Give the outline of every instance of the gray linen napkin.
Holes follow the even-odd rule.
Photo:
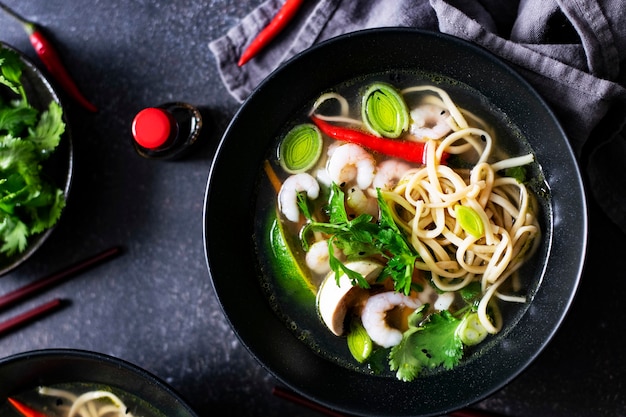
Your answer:
[[[626,10],[622,0],[473,0],[323,0],[306,2],[296,19],[261,54],[241,68],[236,64],[244,48],[269,21],[282,5],[281,0],[268,0],[234,26],[222,37],[211,42],[209,46],[215,57],[220,75],[230,95],[242,102],[264,78],[284,61],[314,44],[347,32],[374,27],[397,26],[413,27],[447,33],[481,45],[513,66],[533,85],[553,109],[567,134],[587,183],[587,187],[610,218],[626,233],[626,175],[623,170],[626,152],[626,66],[620,64],[626,61]]]

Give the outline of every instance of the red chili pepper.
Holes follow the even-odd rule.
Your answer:
[[[281,32],[284,28],[293,18],[302,4],[304,0],[286,0],[281,8],[270,22],[257,36],[245,50],[240,58],[238,62],[238,66],[242,66],[251,59],[270,42],[277,34]]]
[[[28,417],[48,417],[47,415],[40,412],[12,398],[8,398],[8,400],[14,408],[18,410],[23,416]]]
[[[315,116],[311,116],[312,120],[322,133],[332,138],[339,140],[357,144],[376,152],[408,161],[418,163],[425,163],[424,143],[401,140],[394,140],[378,137],[358,130],[335,126]]]
[[[83,96],[62,62],[58,53],[52,44],[47,40],[42,32],[34,23],[27,20],[0,2],[0,7],[6,12],[20,22],[29,36],[30,41],[38,56],[50,73],[66,92],[80,104],[88,110],[92,112],[97,112],[97,108]]]

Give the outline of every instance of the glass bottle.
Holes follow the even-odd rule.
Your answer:
[[[184,102],[172,102],[153,107],[149,107],[138,112],[132,123],[133,144],[137,153],[143,157],[150,159],[176,159],[182,157],[199,139],[203,123],[200,110],[194,106]]]

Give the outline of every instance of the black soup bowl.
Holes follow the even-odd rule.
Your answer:
[[[551,111],[537,93],[512,69],[488,52],[467,42],[445,35],[404,28],[386,28],[355,32],[324,42],[295,57],[268,76],[240,108],[224,134],[211,168],[205,199],[204,228],[207,263],[217,297],[228,320],[241,341],[255,358],[280,381],[303,396],[333,409],[360,415],[413,416],[441,415],[479,401],[498,390],[522,372],[548,344],[566,314],[575,294],[584,261],[587,229],[585,200],[580,173],[565,134]],[[306,332],[280,314],[261,279],[266,270],[255,248],[255,234],[260,230],[256,213],[260,185],[263,181],[263,163],[277,143],[278,137],[295,114],[300,114],[322,93],[336,86],[373,74],[386,74],[391,80],[409,72],[429,73],[433,80],[445,80],[451,85],[458,82],[477,92],[506,117],[509,124],[520,133],[510,146],[515,149],[531,149],[535,156],[535,174],[543,178],[539,198],[542,235],[538,251],[522,271],[528,280],[527,302],[508,315],[504,329],[466,357],[453,369],[426,373],[411,382],[402,382],[391,376],[373,375],[329,359],[330,355],[306,342]]]
[[[174,417],[197,417],[196,413],[189,407],[182,397],[166,383],[147,371],[127,361],[98,352],[74,349],[43,349],[15,354],[0,360],[0,410],[10,413],[11,406],[7,402],[7,398],[14,398],[31,407],[44,406],[46,397],[40,397],[43,402],[37,402],[37,388],[44,387],[71,390],[76,395],[97,389],[113,392],[128,408],[127,412],[136,415],[146,415]],[[51,399],[53,405],[55,400],[54,395]]]

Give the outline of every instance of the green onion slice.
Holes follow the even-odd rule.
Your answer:
[[[477,313],[471,313],[465,317],[457,329],[458,335],[463,343],[468,346],[472,346],[477,344],[484,340],[487,337],[488,333],[487,331],[480,322],[479,318]]]
[[[383,83],[373,83],[366,91],[362,100],[362,119],[367,129],[373,134],[390,138],[398,138],[408,127],[410,118],[408,108],[402,96],[393,86]]]
[[[300,124],[291,129],[283,139],[279,148],[279,161],[282,167],[288,172],[292,174],[305,172],[316,164],[320,157],[323,145],[322,135],[318,128],[312,124]]]
[[[360,363],[364,362],[369,357],[372,352],[373,347],[373,343],[370,337],[361,323],[355,320],[353,320],[350,327],[350,331],[347,336],[348,347],[353,357]]]
[[[455,205],[455,212],[457,220],[463,229],[469,234],[477,238],[483,237],[484,232],[484,225],[480,216],[475,210],[470,207],[461,205]]]

